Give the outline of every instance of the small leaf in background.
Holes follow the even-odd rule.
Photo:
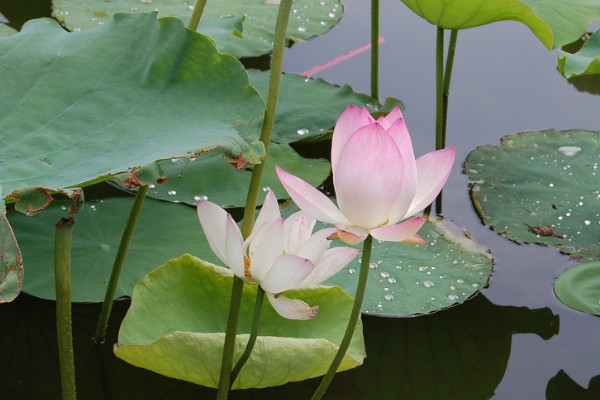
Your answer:
[[[471,198],[476,211],[484,224],[497,232],[518,243],[534,243],[553,246],[577,259],[591,260],[600,258],[600,188],[598,184],[600,177],[600,132],[577,130],[557,131],[553,129],[536,132],[524,132],[503,137],[499,146],[485,145],[479,146],[469,154],[464,164],[464,171],[471,180]]]
[[[570,53],[562,50],[558,50],[558,66],[562,75],[568,78],[584,75],[600,74],[600,30],[597,31],[586,40],[580,50],[575,53]]]
[[[19,247],[10,224],[6,217],[6,210],[4,202],[0,198],[0,205],[1,209],[0,214],[0,303],[9,302],[15,299],[20,292],[23,281],[24,270],[23,269],[23,261]]]
[[[410,9],[431,23],[440,27],[450,29],[464,29],[504,20],[514,20],[526,24],[530,29],[547,48],[552,49],[571,42],[575,40],[583,34],[591,23],[600,19],[600,3],[594,0],[555,0],[549,1],[527,0],[442,0],[438,1],[422,0],[402,0]]]
[[[169,259],[188,252],[218,263],[205,239],[195,209],[185,206],[146,198],[127,255],[115,297],[131,295],[134,285],[147,273]],[[110,198],[80,205],[73,231],[72,272],[73,302],[103,301],[106,288],[124,227],[134,198]],[[53,267],[54,225],[60,218],[67,215],[72,202],[56,200],[43,213],[30,217],[13,211],[9,213],[9,218],[19,242],[27,270],[23,290],[35,296],[47,299],[55,299],[54,278],[51,272]]]
[[[215,151],[190,159],[183,158],[162,161],[158,163],[167,178],[166,184],[151,185],[146,196],[168,201],[185,203],[195,206],[198,200],[204,195],[211,201],[223,207],[244,207],[253,167],[249,166],[241,170],[237,170],[232,166],[223,162],[220,152]],[[265,196],[267,187],[273,189],[276,196],[285,196],[285,191],[275,173],[274,166],[278,165],[295,173],[315,186],[319,185],[328,177],[330,170],[329,162],[323,159],[307,159],[300,156],[289,145],[272,143],[269,150],[269,156],[266,162],[262,184],[265,190],[259,192],[258,205],[262,204]],[[117,183],[122,184],[118,180],[123,177],[117,177]]]
[[[121,14],[96,29],[83,32],[67,33],[55,20],[43,19],[29,21],[18,34],[0,38],[0,123],[3,145],[0,149],[0,178],[6,194],[26,186],[52,189],[87,185],[108,179],[131,168],[174,156],[182,156],[221,148],[227,160],[239,166],[259,161],[265,152],[261,143],[249,143],[232,127],[263,116],[264,104],[256,90],[249,86],[246,72],[241,63],[230,56],[219,54],[212,41],[185,28],[180,21],[170,18],[158,20],[155,14]]]
[[[363,312],[379,316],[396,317],[430,313],[465,301],[485,287],[492,272],[493,259],[487,250],[480,247],[449,221],[435,220],[429,219],[418,233],[429,245],[408,245],[390,242],[378,243],[374,241],[365,297],[362,308]],[[327,281],[326,284],[339,285],[350,294],[355,294],[360,265],[358,261],[354,261]]]
[[[577,265],[569,268],[562,273],[556,280],[554,286],[554,290],[558,298],[565,304],[570,307],[580,311],[600,316],[600,262],[591,262]]]
[[[215,41],[220,52],[232,54],[239,58],[257,56],[272,52],[275,24],[279,1],[275,0],[221,0],[207,2],[197,31],[208,34]],[[75,31],[93,28],[110,20],[115,13],[145,12],[160,11],[161,17],[171,16],[179,18],[187,24],[191,17],[195,3],[183,0],[167,0],[119,1],[89,0],[85,2],[74,2],[66,0],[53,0],[54,15],[60,21],[64,21],[68,29]],[[339,0],[295,0],[288,26],[287,39],[291,41],[305,40],[325,33],[338,23],[343,13],[343,8]]]
[[[217,387],[233,275],[230,270],[201,261],[188,255],[184,255],[167,263],[151,272],[135,286],[130,309],[122,322],[115,354],[129,363],[169,376],[210,387]],[[285,292],[292,298],[300,298],[312,305],[319,304],[319,313],[314,319],[307,321],[288,320],[279,316],[267,301],[263,307],[260,330],[255,347],[233,388],[269,387],[322,375],[327,371],[344,333],[353,303],[352,297],[339,288],[314,287],[316,288]],[[250,331],[257,285],[245,283],[234,360],[242,354]],[[360,365],[365,357],[362,333],[362,325],[359,321],[348,351],[339,369],[346,370]]]
[[[282,79],[278,107],[273,132],[272,141],[278,143],[291,143],[300,141],[317,140],[331,134],[333,128],[341,113],[351,104],[361,107],[366,107],[371,111],[378,111],[381,106],[377,100],[367,95],[355,92],[348,84],[341,87],[329,83],[319,78],[309,78],[295,74],[283,74]],[[263,97],[267,98],[269,77],[269,71],[248,70],[251,85],[255,87]],[[256,121],[246,126],[242,126],[240,132],[247,132],[248,137],[254,133],[258,138],[262,121]],[[386,107],[393,108],[399,101],[394,99],[386,102]]]

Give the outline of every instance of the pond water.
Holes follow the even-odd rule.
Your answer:
[[[565,269],[577,263],[551,247],[514,244],[482,225],[470,203],[467,177],[462,174],[462,160],[479,144],[498,144],[502,135],[551,128],[600,130],[600,97],[577,91],[556,69],[556,51],[548,51],[524,24],[503,22],[459,32],[450,99],[447,144],[457,146],[457,163],[444,191],[444,216],[467,229],[477,243],[489,248],[496,262],[488,288],[464,304],[425,317],[393,319],[364,316],[368,359],[363,367],[337,375],[326,399],[404,399],[409,400],[474,399],[560,399],[563,393],[577,394],[577,385],[586,388],[592,378],[600,375],[600,318],[572,310],[556,300],[552,287],[555,278]],[[380,49],[380,98],[391,96],[401,99],[407,108],[404,113],[418,156],[434,147],[434,82],[435,28],[415,15],[398,0],[381,0],[381,35],[386,39]],[[59,399],[53,327],[53,303],[23,295],[16,302],[0,306],[0,355],[0,399]],[[212,390],[168,379],[129,366],[111,356],[110,349],[97,352],[87,340],[93,334],[97,305],[76,305],[75,310],[76,357],[83,370],[79,387],[81,399],[174,399],[213,398]],[[369,42],[369,1],[346,0],[343,21],[326,35],[297,44],[286,52],[284,71],[301,73]],[[351,85],[356,91],[369,93],[369,55],[368,51],[316,74],[331,83]],[[230,397],[239,399],[308,398],[318,380],[262,390],[238,391]],[[114,341],[118,319],[127,308],[127,300],[118,304],[109,339]],[[9,18],[19,2],[0,0],[0,11]],[[39,2],[39,10],[48,11],[47,2]],[[11,335],[17,330],[26,334]]]

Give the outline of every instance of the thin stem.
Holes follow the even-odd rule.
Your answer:
[[[378,91],[378,71],[379,49],[379,0],[371,0],[371,96],[377,100],[379,98]]]
[[[285,41],[289,17],[292,5],[292,0],[281,0],[277,17],[273,51],[272,55],[269,86],[266,105],[260,139],[264,145],[267,156],[276,113],[280,87],[285,46]],[[251,233],[259,190],[265,164],[264,159],[262,163],[254,166],[244,212],[244,218],[242,224],[242,233],[245,239]]]
[[[55,273],[57,338],[62,394],[62,400],[76,400],[75,370],[72,333],[71,302],[72,287],[71,280],[71,259],[72,233],[74,218],[62,218],[56,225],[55,236],[54,261]]]
[[[196,32],[205,6],[207,2],[207,0],[197,0],[196,4],[194,8],[193,12],[188,28],[189,29]]]
[[[227,324],[225,335],[222,361],[216,399],[221,400],[227,399],[230,383],[230,376],[231,368],[235,347],[235,342],[239,313],[241,306],[241,300],[244,281],[236,276],[234,276],[231,294],[231,299]]]
[[[264,297],[264,291],[259,285],[258,287],[257,294],[255,304],[253,320],[252,326],[249,338],[244,352],[233,369],[231,373],[230,382],[230,388],[235,381],[239,373],[243,366],[249,358],[255,344],[258,334],[260,323],[262,308]]]
[[[327,372],[313,396],[311,400],[317,400],[322,398],[339,367],[344,357],[349,346],[356,327],[357,322],[360,315],[365,292],[368,275],[372,246],[372,236],[368,235],[364,242],[358,283],[353,306],[346,330],[344,336],[337,352]]]
[[[265,160],[260,164],[254,166],[250,184],[248,191],[241,231],[244,239],[251,234],[260,186],[273,128],[277,108],[283,63],[283,58],[286,41],[287,28],[293,0],[281,0],[278,11],[276,23],[268,94],[260,138],[265,148]],[[217,393],[217,400],[225,400],[228,395],[237,328],[243,288],[243,282],[240,278],[234,277],[228,322],[224,342],[223,356]]]
[[[117,286],[131,239],[141,210],[144,202],[145,196],[148,190],[148,185],[138,188],[135,199],[130,212],[121,240],[113,266],[110,278],[107,287],[105,296],[96,331],[94,338],[94,342],[98,344],[103,343],[105,338],[107,326],[111,311]]]
[[[436,51],[436,150],[442,149],[444,145],[442,128],[443,128],[442,120],[443,122],[443,85],[444,67],[443,63],[444,55],[444,29],[440,27],[437,28]]]

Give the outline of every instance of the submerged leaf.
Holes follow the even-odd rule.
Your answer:
[[[600,18],[600,3],[594,0],[452,0],[401,0],[413,11],[431,23],[440,27],[450,29],[464,29],[504,20],[513,20],[525,23],[538,38],[547,48],[552,49],[574,41],[584,33],[590,24]]]
[[[555,282],[554,289],[557,296],[563,303],[570,307],[580,311],[600,316],[600,262],[592,262],[577,265],[569,268],[560,275]]]
[[[85,185],[108,179],[117,173],[161,159],[198,153],[221,148],[226,159],[237,164],[258,162],[264,153],[263,145],[246,141],[233,127],[263,116],[264,104],[256,90],[249,86],[247,75],[242,65],[233,57],[219,54],[211,40],[184,28],[180,21],[172,18],[157,19],[155,14],[121,14],[98,28],[84,32],[67,33],[55,20],[43,19],[29,21],[18,34],[0,38],[0,110],[0,126],[2,133],[0,152],[0,180],[6,193],[25,187],[36,187],[54,190],[59,188]]]
[[[233,275],[230,270],[201,261],[188,254],[168,262],[150,273],[135,286],[131,306],[122,324],[115,354],[129,363],[169,376],[210,387],[217,387]],[[353,302],[352,298],[339,288],[317,288],[286,292],[291,297],[297,297],[312,305],[319,304],[319,314],[310,321],[287,320],[278,315],[268,301],[264,303],[259,334],[255,347],[233,387],[238,389],[281,385],[287,382],[304,380],[324,374],[336,352],[344,332]],[[234,360],[241,355],[245,347],[251,325],[257,284],[245,284],[243,295]],[[362,325],[359,321],[348,351],[340,367],[342,371],[360,365],[365,356],[362,334]]]
[[[233,54],[237,57],[257,56],[272,51],[276,17],[279,6],[279,0],[221,0],[207,2],[198,28],[199,32],[207,34],[215,41],[220,51]],[[83,30],[95,27],[108,21],[116,13],[143,12],[160,11],[161,16],[171,16],[179,18],[187,24],[191,17],[195,3],[184,0],[122,0],[118,1],[90,0],[83,2],[74,2],[66,0],[53,0],[55,16],[71,30]],[[338,23],[342,16],[343,8],[339,0],[294,0],[293,17],[289,20],[287,36],[288,41],[301,41],[326,32]]]
[[[211,201],[224,207],[244,207],[253,167],[247,167],[241,170],[236,170],[233,166],[223,163],[221,155],[216,152],[211,152],[192,159],[176,159],[162,161],[158,163],[167,178],[166,184],[152,185],[148,191],[147,196],[167,201],[180,202],[195,206],[198,200],[205,196]],[[315,186],[321,184],[327,177],[330,171],[329,162],[323,159],[309,159],[303,158],[288,145],[272,143],[269,150],[269,156],[266,161],[262,184],[265,189],[259,192],[258,204],[262,204],[265,196],[267,187],[273,189],[276,195],[282,196],[286,193],[275,173],[274,165],[279,165],[295,173]]]
[[[600,189],[597,184],[600,177],[600,132],[577,130],[557,131],[553,129],[537,132],[524,132],[503,137],[499,146],[484,145],[478,147],[469,154],[464,164],[464,171],[471,180],[471,200],[482,222],[497,232],[518,243],[538,243],[557,247],[562,252],[583,259],[597,259],[600,255],[600,244],[598,240],[600,229]]]
[[[167,260],[187,252],[197,254],[211,261],[217,261],[206,241],[194,208],[150,199],[145,199],[116,291],[115,297],[131,295],[134,286],[146,273]],[[102,301],[125,224],[134,198],[111,198],[87,203],[79,207],[73,231],[72,271],[73,301],[78,302]],[[54,201],[44,213],[29,217],[17,212],[10,212],[9,217],[23,254],[27,269],[23,290],[38,297],[49,299],[55,299],[54,279],[51,273],[53,267],[54,225],[62,217],[67,215],[71,202],[65,201]]]

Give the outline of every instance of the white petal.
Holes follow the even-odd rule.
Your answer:
[[[361,251],[360,249],[345,247],[337,247],[327,250],[319,263],[302,283],[302,287],[316,285],[328,279],[352,261]]]
[[[416,234],[426,221],[425,218],[419,217],[415,217],[400,224],[384,226],[371,230],[371,235],[376,239],[384,241],[388,241],[418,244],[426,244],[426,242],[418,236]],[[420,238],[420,242],[416,243],[413,241]]]
[[[266,294],[268,299],[276,312],[284,318],[296,320],[308,320],[312,319],[317,315],[319,308],[318,306],[311,307],[303,301],[298,299],[291,299],[281,294],[267,293]]]
[[[291,254],[298,255],[300,250],[309,239],[311,236],[316,220],[301,212],[296,212],[286,219],[285,224],[285,232],[284,249]]]
[[[301,179],[291,174],[276,166],[276,172],[282,184],[292,199],[302,211],[320,221],[334,224],[338,223],[351,225],[346,218],[328,197],[312,186]]]
[[[318,231],[312,235],[310,237],[303,245],[299,252],[293,253],[299,256],[310,260],[315,266],[319,261],[331,244],[332,240],[327,239],[336,232],[336,228],[326,228]]]
[[[242,237],[240,231],[232,217],[216,204],[208,201],[199,201],[197,205],[198,216],[209,245],[217,257],[238,276],[243,277],[243,269],[244,263],[243,256]]]
[[[273,265],[278,257],[283,253],[284,227],[284,220],[280,218],[269,225],[262,228],[254,237],[250,243],[248,250],[248,256],[251,261],[251,272],[253,280],[260,284],[266,274]]]
[[[442,189],[450,174],[455,157],[455,147],[450,147],[425,154],[416,160],[417,170],[417,189],[415,197],[406,215],[411,216],[419,212],[432,202]]]
[[[265,224],[269,224],[281,217],[279,206],[276,198],[272,190],[269,190],[266,196],[258,216],[254,225],[255,228],[259,228]]]
[[[314,266],[309,260],[289,254],[285,254],[279,256],[270,269],[266,273],[262,280],[259,282],[261,286],[266,292],[279,293],[287,290],[298,289],[302,287],[301,283],[310,273],[313,270]]]

